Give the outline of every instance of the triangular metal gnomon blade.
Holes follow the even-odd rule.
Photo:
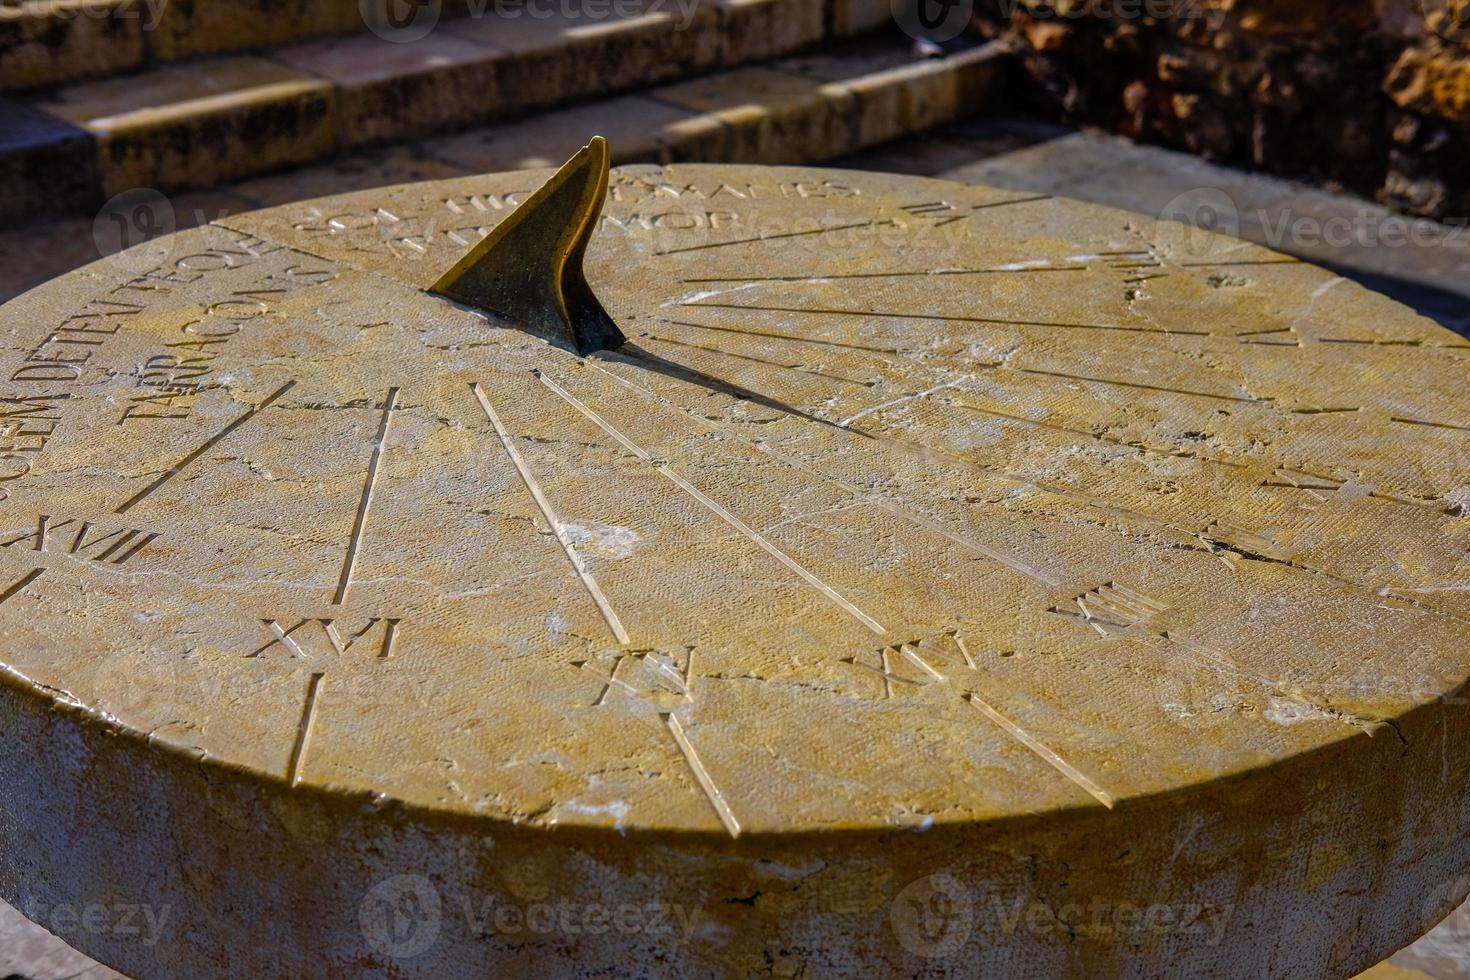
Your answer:
[[[609,154],[606,141],[598,135],[567,162],[552,178],[514,211],[430,287],[430,291],[469,305],[535,334],[560,347],[582,354],[619,347],[626,339],[593,294],[585,279],[582,266],[587,244],[598,223],[609,185]]]

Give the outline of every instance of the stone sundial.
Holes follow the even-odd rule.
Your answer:
[[[0,307],[0,730],[0,894],[44,923],[55,908],[110,910],[64,938],[135,977],[793,976],[1348,975],[1416,937],[1465,893],[1470,653],[1470,345],[1391,301],[1315,267],[1242,242],[1066,200],[882,174],[735,166],[608,167],[599,139],[558,172],[498,174],[349,194],[234,217],[147,244],[65,276]],[[123,906],[151,907],[164,924],[151,944],[118,925]]]

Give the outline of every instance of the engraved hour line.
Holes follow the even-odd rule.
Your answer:
[[[312,673],[310,677],[305,701],[288,769],[289,784],[293,788],[299,784],[304,760],[309,747],[324,673]]]
[[[39,578],[44,573],[44,569],[34,569],[12,584],[0,593],[0,604],[2,604],[15,596]]]
[[[1403,424],[1470,432],[1470,426],[1401,417],[1396,416],[1391,418],[1392,422]]]
[[[1052,199],[1052,195],[1036,195],[1027,197],[1002,201],[994,202],[971,206],[971,210],[977,211],[1050,200]]]
[[[872,495],[853,484],[828,476],[796,458],[781,452],[762,442],[755,442],[699,416],[671,402],[654,392],[630,381],[588,360],[586,363],[618,384],[632,389],[668,408],[680,413],[692,422],[724,437],[761,452],[819,480],[840,488],[857,498],[880,508],[902,519],[1002,564],[1030,579],[1048,587],[1058,586],[1059,580],[1007,554],[965,537],[926,516],[912,512],[885,498]]]
[[[952,402],[957,407],[975,412],[1083,437],[1107,444],[1122,446],[1143,453],[1151,453],[1198,460],[1234,469],[1247,469],[1248,464],[1181,450],[1171,450],[1107,438],[1095,434],[980,407],[961,400]],[[653,337],[668,342],[771,364],[778,367],[786,367],[778,362],[772,362],[717,348],[711,348],[657,337]],[[1233,397],[1176,389],[1148,388],[1172,393],[1211,398],[1228,398]],[[1337,412],[1358,412],[1356,408],[1334,409],[1294,409],[1294,414],[1321,414]],[[712,330],[745,333],[727,328],[714,327],[682,321],[667,321],[674,324]],[[840,423],[845,426],[859,418],[896,403],[890,402],[867,410]],[[772,333],[759,335],[803,343],[813,343],[810,339]],[[1098,379],[1088,379],[1067,375],[1068,379],[1096,381],[1123,386],[1134,386],[1130,383]],[[1413,503],[1374,492],[1373,496],[1404,503]],[[953,386],[952,382],[921,393],[925,395]],[[1049,376],[1059,376],[1053,372],[1039,372],[1026,369],[1012,369],[1028,373],[1037,373]],[[916,396],[908,396],[895,402],[907,401]],[[802,372],[828,377],[832,376],[815,372]],[[1270,399],[1260,400],[1242,399],[1247,402],[1266,401]],[[1025,572],[1035,578],[1033,571],[1029,569]],[[1417,424],[1436,425],[1436,423],[1423,422]],[[1409,420],[1393,419],[1408,424]],[[981,365],[994,369],[995,365]]]
[[[1295,259],[1273,259],[1269,260],[1253,260],[1206,262],[1187,262],[1177,264],[1183,268],[1245,267],[1250,266],[1291,265],[1300,265],[1305,263]]]
[[[258,405],[247,410],[132,497],[116,508],[115,513],[123,514],[148,496],[177,474],[243,425],[292,389],[296,385],[296,381],[289,381],[269,395]]]
[[[1235,396],[1156,386],[1110,379],[1091,377],[1037,369],[1002,367],[1001,365],[977,364],[978,368],[1013,370],[1021,373],[1117,386],[1232,402],[1253,404],[1270,403],[1275,399]]]
[[[332,601],[333,605],[342,605],[346,599],[360,546],[392,418],[400,388],[394,387],[388,390],[381,417],[361,496],[338,584]]]
[[[576,549],[564,524],[556,513],[530,469],[517,449],[485,392],[478,383],[472,383],[470,387],[492,425],[508,456],[518,472],[540,511],[562,547],[579,578],[599,609],[618,642],[622,644],[631,643],[630,638],[617,614]]]
[[[1116,801],[1114,797],[1052,750],[1014,723],[1002,715],[972,691],[966,697],[968,701],[994,723],[1093,797],[1109,810],[1114,808]]]
[[[599,415],[544,374],[537,372],[539,378],[546,387],[645,462],[650,463],[658,472],[803,579],[809,585],[817,590],[877,635],[884,635],[887,631],[884,627],[759,533],[750,527],[716,501],[709,497],[666,464],[655,462],[649,453],[634,443]]]
[[[972,366],[978,369],[1015,371],[1021,373],[1112,385],[1219,400],[1250,404],[1269,403],[1275,399],[1233,396],[1091,377],[991,363],[976,362]],[[771,332],[758,332],[726,327],[718,327],[683,321],[668,321],[677,325],[724,332],[738,333],[802,343],[854,348],[875,353],[900,354],[902,350],[869,348]],[[696,306],[715,306],[715,304],[690,304]],[[1163,331],[1142,331],[1153,333],[1163,333]],[[729,307],[751,309],[752,307]]]
[[[869,310],[855,310],[820,308],[805,308],[702,302],[679,304],[686,308],[724,309],[763,312],[775,312],[817,315],[834,315],[867,318],[900,319],[1065,329],[1105,331],[1187,337],[1212,337],[1212,333],[1205,331],[1171,330],[1118,325],[1016,320],[949,315],[911,313]]]
[[[853,350],[874,354],[901,355],[907,352],[901,348],[881,348],[821,339],[793,336],[770,331],[744,329],[725,326],[717,326],[677,320],[667,320],[663,321],[677,326],[690,327],[717,332],[782,340],[807,344]]]
[[[918,450],[945,456],[987,475],[1023,486],[1035,487],[1045,492],[1109,513],[1121,513],[1153,525],[1170,528],[1193,536],[1195,532],[1160,517],[1117,506],[1089,495],[1015,476],[960,455],[920,444],[913,446],[891,438],[883,438],[883,442],[907,452]],[[693,422],[781,459],[789,465],[848,490],[856,496],[871,499],[859,489],[827,476],[795,459],[759,443],[755,443],[710,422],[647,389],[628,380],[592,361],[583,362],[613,380],[683,414]],[[901,517],[1002,563],[1033,580],[1049,586],[1056,586],[1059,581],[1009,556],[962,537],[941,524],[878,498],[874,503]],[[1320,567],[1289,561],[1281,564],[1300,572],[1324,576],[1365,593],[1378,594],[1370,586]],[[1415,607],[1427,615],[1446,617],[1460,621],[1461,617],[1443,610],[1414,603]]]
[[[746,244],[758,243],[849,230],[895,224],[891,219],[883,221],[870,221],[792,232],[721,242],[707,243],[665,250],[654,254],[662,256]]]
[[[790,364],[716,347],[711,347],[664,337],[646,332],[642,337],[663,343],[707,352],[760,364],[865,388],[872,388],[878,382],[866,382],[809,368],[799,363]]]
[[[712,805],[725,828],[732,838],[738,838],[741,832],[741,826],[717,785],[715,784],[685,733],[676,716],[671,713],[666,716],[668,728],[702,789]]]
[[[687,284],[785,282],[801,283],[857,279],[1001,274],[1020,274],[1088,271],[1088,266],[1037,266],[1022,268],[903,270],[845,274],[820,274],[808,275],[689,278],[681,280]]]

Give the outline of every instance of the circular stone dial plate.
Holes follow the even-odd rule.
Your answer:
[[[423,290],[550,173],[496,175],[344,195],[221,220],[71,273],[0,308],[0,659],[11,690],[79,708],[139,739],[271,782],[379,797],[499,822],[740,835],[964,823],[1105,806],[1249,773],[1332,743],[1375,735],[1466,681],[1470,526],[1470,344],[1349,281],[1262,248],[1075,202],[989,188],[836,171],[680,166],[615,170],[603,220],[587,254],[587,277],[630,346],[582,358]]]

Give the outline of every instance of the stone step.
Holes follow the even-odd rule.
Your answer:
[[[727,161],[778,164],[818,163],[988,109],[1010,58],[1005,48],[991,46],[915,61],[904,42],[876,38],[851,42],[831,52],[789,58],[417,142],[357,151],[323,162],[195,191],[146,196],[147,222],[139,222],[137,214],[106,209],[94,216],[56,218],[0,230],[0,302],[59,274],[142,240],[130,230],[134,225],[163,232],[209,222],[243,210],[306,198],[404,182],[561,164],[595,132],[608,137],[616,164]]]
[[[659,97],[685,108],[714,109],[724,82],[711,81],[782,48],[801,48],[820,26],[783,21],[784,37],[756,31],[752,36],[672,22],[673,15],[658,13],[611,20],[590,31],[583,24],[561,23],[554,32],[537,25],[460,19],[414,44],[394,44],[370,35],[277,48],[269,55],[231,55],[158,68],[142,75],[80,83],[35,100],[0,104],[0,179],[0,217],[89,210],[133,187],[166,191],[231,181],[373,145],[426,137],[676,79],[694,79],[692,88],[672,90]],[[902,55],[907,45],[892,40],[891,50]]]
[[[439,22],[432,32],[407,44],[368,33],[282,45],[251,54],[225,55],[164,65],[139,73],[78,83],[0,102],[0,177],[15,177],[0,186],[0,216],[91,207],[123,190],[144,186],[162,190],[205,185],[308,162],[360,146],[423,137],[673,80],[708,74],[814,47],[837,33],[855,32],[879,22],[872,10],[860,16],[861,0],[830,0],[834,7],[802,0],[639,0],[641,10],[613,0],[576,0],[607,13],[590,19],[574,5],[549,17],[463,17]]]
[[[400,40],[445,28],[451,20],[484,21],[483,31],[519,21],[554,29],[552,22],[569,14],[591,30],[614,13],[639,8],[699,24],[703,30],[716,25],[730,40],[725,53],[748,60],[790,53],[792,43],[805,44],[827,37],[846,37],[882,27],[890,21],[888,0],[309,0],[0,0],[0,92],[55,85],[92,77],[118,75],[189,58],[239,52],[330,35],[379,33]]]

